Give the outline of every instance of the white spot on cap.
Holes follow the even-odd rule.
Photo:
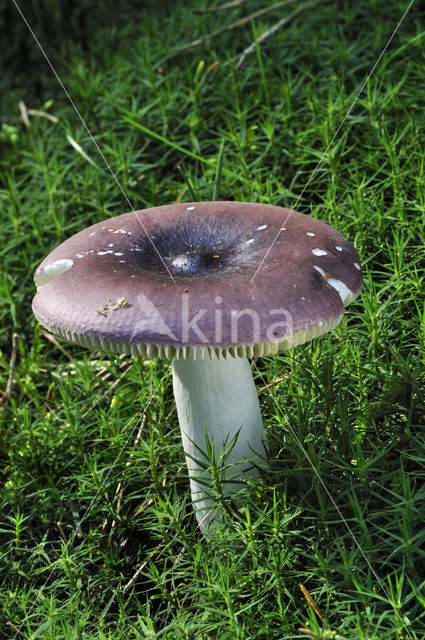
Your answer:
[[[94,236],[96,233],[96,231],[92,232],[89,234],[89,237]]]
[[[357,263],[354,263],[354,267],[359,270],[361,270],[361,266]]]
[[[191,206],[186,208],[188,211],[194,210],[195,208],[194,206]]]
[[[107,245],[109,246],[107,247],[113,247],[114,246],[113,243],[111,243]]]
[[[328,278],[327,281],[329,285],[330,285],[337,291],[341,298],[343,305],[346,306],[356,297],[350,289],[340,280],[333,278]]]
[[[356,295],[340,280],[332,277],[328,274],[326,274],[324,270],[314,264],[314,268],[324,277],[328,284],[334,288],[338,293],[344,306],[346,306],[356,298]]]
[[[313,232],[308,231],[310,232],[306,232],[306,235],[312,237],[316,236],[315,235],[315,233]]]
[[[74,264],[73,260],[69,259],[59,259],[48,265],[44,267],[37,270],[34,277],[35,283],[38,290],[43,286],[53,279],[69,270]]]
[[[116,234],[119,233],[126,234],[127,232],[126,230],[122,229],[117,229],[112,233]]]
[[[341,246],[335,246],[335,248],[337,251],[342,252],[343,250]]]
[[[312,251],[313,255],[318,256],[322,256],[327,255],[327,252],[325,250],[318,248],[314,248]]]
[[[315,264],[313,268],[317,271],[325,278],[326,278],[326,275],[324,270],[320,267],[316,265]]]
[[[257,231],[261,231],[267,228],[268,225],[266,224],[262,224],[264,225],[261,225],[257,227]]]
[[[281,227],[280,229],[281,231],[285,231],[286,229],[286,227]]]
[[[124,254],[121,252],[114,252],[114,255],[117,256],[121,256]]]
[[[189,259],[188,257],[184,255],[180,255],[173,259],[172,262],[173,266],[177,267],[178,268],[185,268],[187,267],[189,263]]]
[[[248,240],[247,239],[246,244],[252,244],[252,243],[256,241],[254,240],[256,239],[252,238]]]

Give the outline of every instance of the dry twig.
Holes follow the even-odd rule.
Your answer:
[[[209,8],[192,9],[192,12],[198,14],[216,12],[231,9],[240,6],[251,0],[233,0],[232,2],[228,2],[224,4]]]
[[[8,621],[7,620],[6,625],[11,628],[14,633],[15,631],[15,638],[17,634],[18,635],[26,640],[29,640],[29,637],[13,624],[12,622]]]
[[[59,342],[54,335],[49,332],[42,330],[41,335],[47,339],[55,345],[70,361],[74,361],[72,356]]]
[[[22,100],[20,101],[19,102],[19,108],[21,113],[21,117],[25,127],[29,128],[30,124],[30,122],[28,116],[28,112],[25,104],[23,100]]]
[[[203,37],[193,41],[179,48],[178,51],[183,51],[200,45],[214,38],[222,33],[244,25],[245,24],[265,14],[296,1],[294,0],[283,0],[271,6],[266,7],[240,19],[217,30]]]
[[[269,389],[275,386],[284,380],[289,379],[292,375],[292,373],[288,373],[276,379],[270,383],[260,388],[257,393],[260,394]]]
[[[58,123],[59,119],[47,112],[41,110],[35,109],[28,109],[25,104],[25,102],[21,100],[19,103],[19,108],[21,113],[21,117],[22,121],[27,128],[29,128],[30,122],[29,116],[36,116],[45,118],[49,120],[54,123]]]
[[[304,585],[300,584],[300,588],[303,594],[323,624],[324,621],[324,617],[320,610],[316,604],[313,598],[309,592],[304,586]]]
[[[290,15],[283,18],[279,21],[257,38],[256,42],[253,43],[242,52],[236,65],[236,69],[239,69],[245,60],[248,55],[255,51],[257,46],[281,28],[287,24],[293,19],[300,13],[305,10],[313,7],[320,3],[316,1],[317,2],[308,2],[304,4],[297,7]]]
[[[340,636],[329,630],[320,633],[320,635],[306,628],[299,628],[298,631],[302,633],[318,640],[325,640],[332,637],[335,640],[343,640]],[[305,585],[299,584],[300,588],[303,594],[314,611],[320,620],[323,625],[324,622],[324,617],[308,590],[303,586]]]
[[[133,576],[124,587],[123,591],[126,592],[132,587],[139,578],[144,569],[150,560],[157,556],[162,547],[165,545],[165,538],[160,542],[155,549],[148,557],[140,566],[137,570]]]
[[[59,520],[57,523],[56,522],[60,534],[62,538],[67,546],[69,542],[65,533]]]
[[[35,109],[28,109],[27,111],[28,115],[43,117],[49,120],[54,123],[55,123],[59,122],[58,118],[54,116],[47,112]]]
[[[154,503],[154,498],[152,498],[145,504],[144,504],[135,512],[134,517],[136,517],[140,515],[142,513]]]

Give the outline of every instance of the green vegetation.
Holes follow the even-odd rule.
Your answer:
[[[313,3],[265,40],[236,67],[241,52],[294,8],[289,4],[182,53],[178,48],[268,4],[258,0],[224,11],[196,15],[190,8],[203,2],[129,3],[117,19],[86,1],[71,18],[69,39],[59,0],[40,4],[26,3],[38,37],[132,205],[137,209],[182,200],[237,199],[291,206],[333,224],[357,246],[364,269],[364,290],[336,331],[290,353],[258,360],[255,371],[259,389],[285,375],[285,379],[260,395],[270,451],[270,468],[248,493],[240,513],[229,504],[221,535],[207,544],[197,531],[172,395],[169,363],[108,355],[50,341],[31,315],[32,274],[42,258],[61,241],[88,225],[131,209],[13,6],[10,46],[0,54],[7,63],[1,82],[0,183],[0,391],[0,635],[11,638],[62,640],[260,640],[313,637],[352,640],[420,640],[425,637],[425,159],[424,25],[420,2],[415,2],[350,112],[345,116],[408,5],[400,0]],[[13,388],[6,397],[14,332],[19,333]],[[325,617],[324,625],[299,589],[300,582],[311,593]],[[31,110],[28,127],[19,120],[19,99]]]

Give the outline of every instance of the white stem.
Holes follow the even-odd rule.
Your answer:
[[[214,507],[214,480],[208,468],[211,458],[207,451],[207,442],[213,443],[215,461],[225,466],[220,473],[220,478],[223,482],[223,493],[228,496],[241,488],[241,480],[247,477],[255,478],[258,473],[256,466],[261,464],[265,457],[264,443],[265,435],[260,412],[258,397],[249,363],[246,358],[233,358],[223,359],[211,358],[207,355],[202,359],[191,354],[187,359],[175,359],[173,363],[173,386],[185,454],[189,472],[193,505],[201,531],[206,533],[211,523],[211,519],[217,517],[217,513],[212,514]],[[219,456],[224,450],[229,453],[224,460]],[[229,448],[234,438],[236,438],[233,448]]]

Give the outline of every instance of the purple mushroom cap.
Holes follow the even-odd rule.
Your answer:
[[[34,273],[38,290],[33,301],[33,311],[39,322],[55,334],[82,345],[113,351],[164,357],[184,357],[189,348],[207,349],[210,354],[242,356],[259,355],[289,348],[333,329],[341,321],[344,307],[360,293],[362,279],[359,258],[351,243],[340,233],[328,225],[306,215],[276,206],[237,202],[205,202],[168,205],[127,213],[93,225],[68,239],[50,253]]]

